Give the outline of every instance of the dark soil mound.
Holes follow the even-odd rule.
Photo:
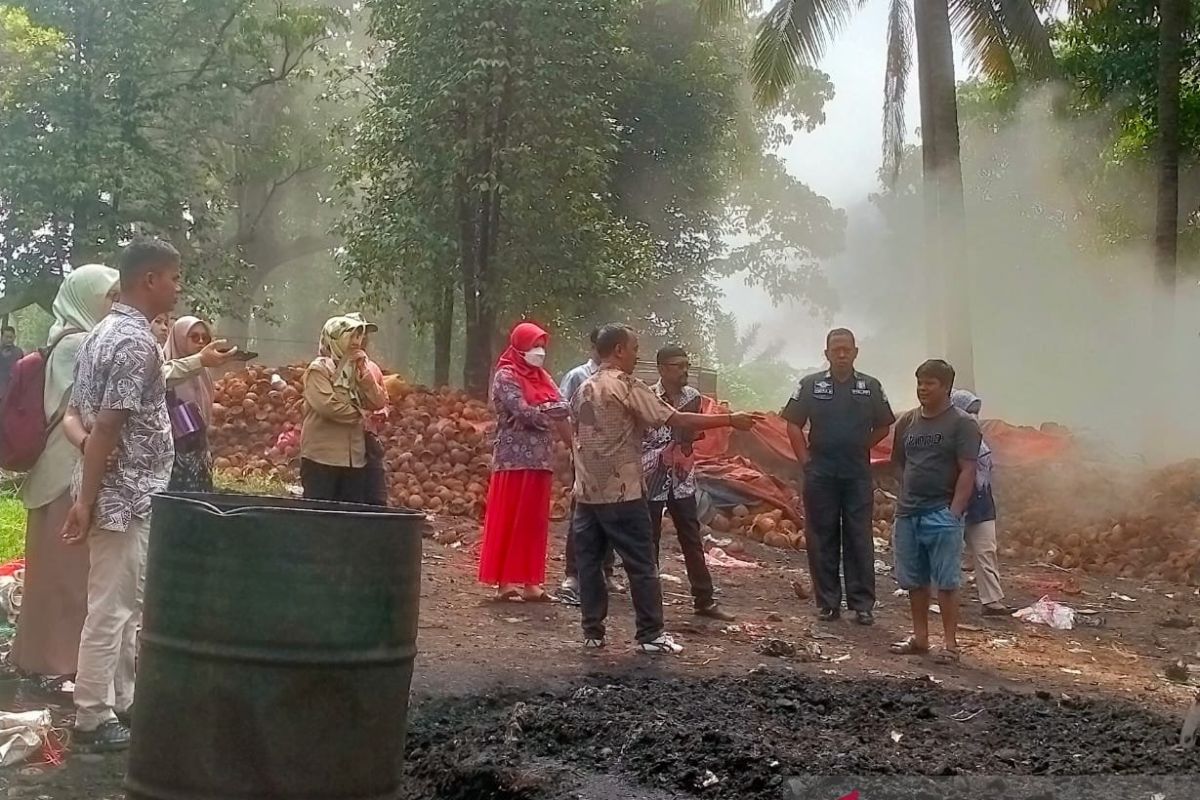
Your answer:
[[[594,677],[573,692],[430,700],[415,709],[411,720],[405,798],[456,800],[546,800],[571,797],[682,797],[723,798],[839,797],[794,776],[840,776],[909,785],[903,794],[874,793],[863,797],[946,797],[913,789],[914,778],[940,787],[986,780],[986,792],[962,790],[977,797],[1045,797],[1046,785],[1081,784],[1078,776],[1123,776],[1122,780],[1143,780],[1142,776],[1179,776],[1200,774],[1200,754],[1177,749],[1178,721],[1110,700],[944,690],[931,682],[818,680],[789,673],[766,673],[708,680]],[[999,781],[996,776],[1034,776],[1041,787],[1034,795],[1011,787],[1035,784],[1035,780]],[[1094,787],[1079,796],[1108,794]]]

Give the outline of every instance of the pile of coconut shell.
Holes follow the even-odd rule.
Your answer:
[[[1067,569],[1080,568],[1093,573],[1183,583],[1200,583],[1200,460],[1191,460],[1148,472],[1087,463],[1054,463],[997,470],[995,492],[999,509],[999,543],[1003,557],[1020,561],[1046,563]]]
[[[386,417],[378,420],[375,428],[384,446],[391,504],[459,516],[479,516],[486,500],[494,419],[486,405],[450,388],[435,390],[409,384],[393,375],[384,380],[390,397]],[[294,484],[298,481],[299,435],[303,416],[302,385],[303,366],[278,369],[252,367],[217,380],[211,439],[215,468],[240,476],[258,476]],[[552,501],[552,516],[564,517],[569,501],[562,479],[558,480]],[[561,445],[556,456],[560,478],[569,473],[569,457]]]
[[[764,508],[755,513],[745,505],[739,505],[727,511],[719,511],[709,520],[708,525],[716,534],[736,534],[767,545],[787,549],[804,549],[806,545],[803,527],[787,517],[781,509],[768,510]]]
[[[1080,461],[1040,463],[998,468],[995,477],[1000,549],[1007,561],[1050,563],[1059,567],[1129,577],[1200,583],[1200,459],[1149,472]],[[488,406],[452,389],[433,390],[389,376],[386,381],[390,401],[387,418],[377,424],[385,452],[391,504],[453,515],[480,517],[486,498],[494,421]],[[298,477],[302,366],[277,369],[253,367],[218,380],[211,443],[217,468],[240,476],[259,476],[294,484]],[[804,528],[779,509],[740,506],[717,513],[707,524],[718,535],[737,534],[781,549],[804,549]],[[898,486],[890,473],[877,473],[872,531],[876,539],[890,540]],[[560,444],[556,453],[556,478],[551,507],[552,518],[564,519],[569,505],[570,456]]]

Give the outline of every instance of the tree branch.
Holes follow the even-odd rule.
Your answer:
[[[253,0],[241,0],[230,12],[224,21],[218,28],[214,39],[201,63],[192,73],[190,78],[182,83],[149,95],[150,100],[157,100],[181,90],[193,89],[197,87],[201,78],[208,71],[224,43],[229,29],[236,20]]]
[[[238,88],[248,95],[262,88],[286,81],[300,65],[306,56],[331,37],[327,36],[322,36],[314,39],[292,58],[290,44],[285,41],[283,57],[278,75],[273,70],[269,70],[268,75],[249,84],[240,85]]]

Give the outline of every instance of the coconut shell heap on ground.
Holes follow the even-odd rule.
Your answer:
[[[459,516],[480,515],[486,499],[495,421],[486,405],[452,389],[433,390],[408,384],[394,375],[385,380],[389,398],[388,417],[379,423],[378,432],[384,448],[391,504]],[[255,367],[225,376],[217,382],[211,442],[217,468],[245,476],[256,475],[294,483],[298,480],[299,436],[303,413],[301,391],[302,367],[289,367],[278,370]],[[560,480],[552,498],[552,515],[563,519],[569,500]],[[560,476],[569,472],[569,460],[564,446],[556,453]]]
[[[1050,563],[1060,567],[1128,577],[1200,583],[1200,459],[1153,471],[1131,473],[1112,466],[1083,462],[1057,462],[999,468],[995,477],[1000,549],[1004,559]],[[452,389],[433,390],[389,376],[386,381],[389,398],[388,418],[380,425],[392,504],[459,516],[481,516],[486,500],[495,419],[486,405]],[[218,380],[211,442],[217,468],[242,476],[260,476],[295,483],[298,477],[302,366],[273,369],[256,366]],[[804,549],[804,530],[778,509],[740,506],[718,512],[707,524],[718,535],[734,534],[780,548]],[[871,533],[877,539],[890,541],[897,489],[893,475],[878,473]],[[569,506],[570,462],[565,446],[556,446],[556,478],[551,507],[552,519],[565,519]]]

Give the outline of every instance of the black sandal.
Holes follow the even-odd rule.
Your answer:
[[[74,680],[74,676],[70,675],[50,676],[44,675],[29,675],[28,679],[40,693],[51,695],[68,695],[73,693],[73,685],[71,690],[66,689],[67,684],[73,684]]]

